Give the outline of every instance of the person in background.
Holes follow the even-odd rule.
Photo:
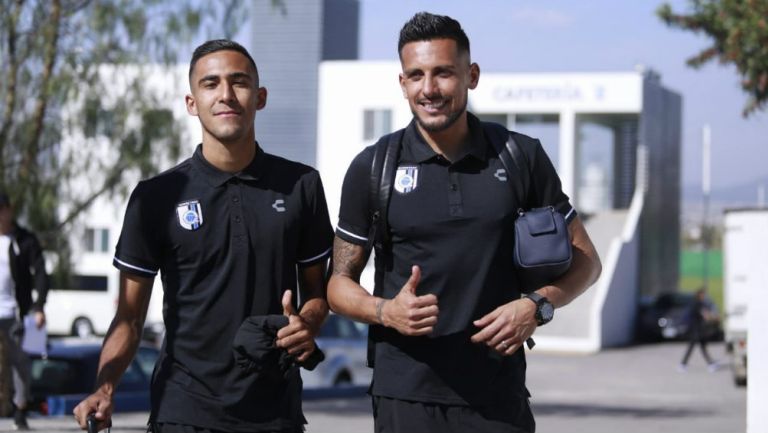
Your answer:
[[[718,321],[718,316],[713,305],[706,295],[706,291],[702,288],[696,291],[695,296],[688,308],[686,315],[689,326],[688,331],[688,336],[689,342],[683,357],[678,367],[681,372],[687,371],[687,367],[690,356],[695,346],[699,346],[702,354],[708,366],[709,371],[713,372],[717,370],[718,366],[717,362],[712,359],[707,350],[707,341],[711,337],[712,327]]]
[[[10,366],[13,380],[14,427],[19,430],[29,430],[26,416],[30,393],[30,360],[21,347],[24,331],[24,317],[32,311],[36,327],[42,328],[46,321],[44,310],[49,284],[45,268],[45,263],[40,244],[36,236],[16,222],[13,207],[8,194],[4,191],[0,191],[0,330],[2,342],[6,345],[4,352],[8,358],[2,360],[3,368]],[[33,289],[37,293],[34,302],[32,295]]]

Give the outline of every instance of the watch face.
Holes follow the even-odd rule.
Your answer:
[[[543,323],[547,323],[547,322],[551,321],[554,315],[554,308],[552,304],[548,302],[541,304],[539,309],[541,318]]]

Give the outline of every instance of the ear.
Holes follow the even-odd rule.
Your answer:
[[[473,63],[470,65],[469,76],[470,79],[469,84],[469,89],[475,89],[479,83],[480,73],[480,68],[477,63]]]
[[[399,82],[403,96],[404,100],[408,98],[406,89],[405,80],[406,80],[403,74],[401,72],[399,75]]]
[[[257,111],[262,109],[266,106],[268,93],[267,89],[264,87],[259,87],[257,91],[257,105],[256,107]]]
[[[187,110],[188,114],[193,115],[191,116],[196,116],[198,115],[198,111],[196,106],[196,102],[194,98],[191,94],[187,94],[185,97],[185,103]]]

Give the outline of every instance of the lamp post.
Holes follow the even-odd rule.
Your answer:
[[[708,221],[710,200],[711,182],[711,158],[710,160],[711,135],[710,124],[705,124],[702,133],[702,191],[703,199],[702,232],[703,260],[702,277],[703,289],[708,292],[709,281],[709,263],[708,259],[709,247],[709,238]]]

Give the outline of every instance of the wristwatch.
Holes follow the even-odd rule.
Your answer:
[[[554,306],[549,302],[547,298],[537,293],[533,292],[525,296],[536,304],[536,311],[535,316],[538,327],[546,324],[552,320],[554,315]]]

